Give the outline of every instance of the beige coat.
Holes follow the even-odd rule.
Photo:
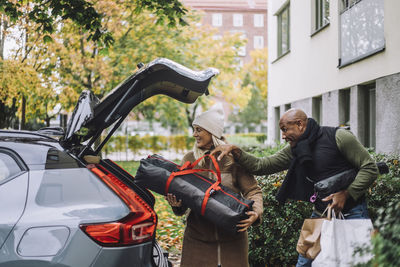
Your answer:
[[[181,266],[186,267],[200,266],[205,267],[209,266],[216,267],[220,263],[222,267],[243,267],[248,266],[248,243],[247,232],[242,232],[235,235],[230,235],[222,230],[216,228],[214,224],[206,220],[200,215],[190,212],[187,223],[184,235]],[[253,176],[246,173],[239,165],[235,164],[229,167],[224,167],[224,160],[219,163],[221,171],[222,185],[226,186],[238,193],[241,193],[243,197],[254,201],[253,210],[258,214],[260,219],[263,210],[261,190]],[[184,156],[183,163],[187,161],[193,162],[195,160],[193,152],[189,152]],[[183,207],[179,209],[173,208],[176,215],[184,215],[186,208]],[[203,167],[214,169],[211,160],[207,158]],[[211,173],[202,173],[202,175],[215,179]],[[255,224],[260,224],[258,220]]]

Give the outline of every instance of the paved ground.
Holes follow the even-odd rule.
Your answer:
[[[171,253],[170,251],[169,255],[169,259],[170,261],[173,265],[173,267],[179,267],[180,265],[180,259],[181,255],[176,253]]]

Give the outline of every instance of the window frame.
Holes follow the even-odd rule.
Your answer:
[[[244,23],[243,14],[238,13],[234,13],[232,16],[232,23],[234,27],[243,27]],[[236,23],[236,22],[241,22],[237,24]],[[239,18],[241,19],[238,19]]]
[[[338,28],[339,34],[339,55],[337,68],[339,69],[343,68],[372,56],[378,53],[385,51],[386,47],[386,43],[384,31],[384,21],[385,15],[383,12],[382,25],[382,36],[381,40],[382,44],[373,49],[371,49],[363,53],[358,53],[359,51],[356,52],[359,54],[351,57],[345,57],[343,54],[343,38],[342,25],[347,25],[343,23],[343,17],[346,16],[347,12],[351,12],[354,7],[358,5],[363,5],[368,0],[341,0],[339,3],[339,30]],[[384,0],[381,0],[383,6],[384,4]],[[375,21],[373,25],[378,25]],[[361,29],[365,31],[365,28]],[[358,9],[361,10],[360,6]],[[373,40],[376,41],[377,39]]]
[[[238,47],[237,54],[237,55],[241,57],[245,57],[247,54],[247,49],[246,45],[245,45]]]
[[[275,14],[277,18],[277,36],[278,34],[277,43],[277,57],[279,58],[285,55],[290,52],[290,2],[289,2],[282,6],[282,8]],[[284,52],[282,49],[283,39],[282,17],[285,12],[287,12],[287,21],[286,30],[287,34],[286,38],[287,48]]]
[[[350,9],[354,6],[359,2],[363,0],[341,0],[339,5],[340,9],[339,15],[340,14],[341,14],[348,10],[349,9]]]
[[[254,14],[253,17],[253,23],[254,27],[255,27],[259,28],[264,27],[264,14]],[[261,22],[260,24],[256,23],[256,21],[260,21]],[[257,20],[256,17],[261,17],[261,18]]]
[[[254,36],[253,37],[253,48],[256,49],[262,49],[265,47],[264,43],[265,45],[264,40],[264,36],[260,35],[256,35]],[[259,48],[258,45],[256,48],[256,39],[258,39],[262,40],[262,44]]]
[[[212,14],[212,18],[211,25],[214,27],[222,27],[223,25],[223,14],[221,13],[214,13]],[[215,19],[218,17],[219,17],[219,19]],[[215,22],[220,22],[218,23],[213,23]]]
[[[328,0],[314,0],[313,7],[313,34],[318,32],[326,27],[330,24],[330,1]],[[326,4],[327,6],[327,11],[329,12],[326,12]]]

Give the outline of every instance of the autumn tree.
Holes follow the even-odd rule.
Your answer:
[[[26,14],[32,22],[38,26],[36,30],[46,34],[53,34],[56,30],[56,25],[59,20],[69,20],[73,22],[83,31],[88,33],[87,38],[94,41],[99,41],[106,45],[108,45],[114,41],[109,30],[103,25],[103,21],[106,17],[104,13],[98,11],[95,7],[97,1],[76,0],[72,1],[68,0],[49,0],[45,1],[37,0],[18,1],[6,0],[0,0],[0,13],[7,17],[6,21],[14,22],[19,20]],[[168,25],[173,26],[180,24],[184,25],[186,23],[182,18],[186,11],[182,4],[179,0],[162,1],[152,0],[134,0],[135,9],[135,13],[140,13],[144,10],[148,10],[157,16],[159,23],[168,22]],[[49,40],[50,36],[45,34],[44,38]],[[125,1],[114,1],[122,3]],[[23,11],[29,10],[27,14]]]
[[[236,101],[240,93],[237,72],[237,51],[245,42],[237,35],[227,34],[220,40],[214,40],[213,36],[218,32],[214,29],[204,26],[200,27],[194,26],[200,20],[199,15],[191,13],[184,18],[191,25],[187,27],[180,26],[170,27],[166,24],[157,23],[158,19],[150,13],[146,12],[136,14],[134,5],[105,1],[98,1],[96,8],[106,13],[108,18],[104,25],[113,32],[115,41],[112,47],[101,48],[92,43],[88,43],[84,35],[73,24],[63,28],[62,38],[64,43],[60,57],[61,76],[64,90],[60,98],[67,108],[72,108],[81,91],[85,89],[92,90],[99,98],[135,71],[139,62],[147,63],[158,57],[166,57],[195,70],[201,70],[211,66],[221,70],[220,76],[211,83],[210,90],[213,95],[226,97]],[[165,97],[154,97],[139,105],[135,110],[136,117],[160,121],[166,126],[170,126],[176,129],[185,129],[190,125],[199,106],[206,106],[208,101],[203,97],[193,105],[186,105]]]
[[[248,103],[241,108],[237,107],[234,113],[229,117],[232,121],[241,123],[245,127],[251,127],[267,119],[267,68],[268,64],[267,59],[267,48],[251,51],[251,59],[250,63],[245,65],[243,71],[243,75],[242,90],[248,93]]]
[[[220,39],[216,40],[217,30],[207,26],[196,26],[200,19],[199,14],[191,13],[186,16],[189,27],[166,28],[161,25],[156,25],[151,17],[141,19],[142,23],[128,22],[129,26],[124,33],[121,33],[121,37],[115,44],[110,55],[119,73],[124,74],[125,77],[134,70],[138,62],[148,62],[158,57],[166,57],[195,70],[202,70],[208,67],[213,67],[220,70],[220,75],[212,80],[209,89],[213,97],[223,97],[235,103],[240,99],[238,64],[237,56],[239,47],[243,46],[245,41],[236,34],[226,34]],[[215,98],[207,97],[200,97],[196,103],[189,105],[174,101],[164,96],[159,96],[148,100],[137,107],[135,111],[139,116],[143,116],[147,119],[159,121],[166,127],[180,131],[187,129],[193,120],[200,107],[205,108],[211,104]]]
[[[17,109],[17,102],[21,97],[22,94],[27,95],[36,95],[42,88],[36,71],[30,66],[14,60],[0,60],[0,84],[1,88],[0,93],[0,101],[4,112],[1,117],[0,122],[0,128],[9,127],[14,117],[10,112],[15,112]]]
[[[76,27],[78,35],[85,38],[80,44],[90,46],[89,57],[99,52],[99,48],[106,47],[112,43],[114,39],[105,25],[109,19],[106,12],[96,10],[97,6],[101,7],[101,3],[107,1],[89,1],[79,0],[75,1],[51,0],[45,2],[37,0],[25,1],[12,1],[0,0],[0,58],[4,61],[4,48],[5,40],[10,37],[10,31],[17,31],[21,37],[14,40],[15,47],[10,58],[10,64],[21,64],[21,68],[31,67],[30,71],[35,71],[40,81],[36,90],[25,91],[26,86],[15,88],[5,85],[0,88],[5,99],[0,99],[0,110],[3,123],[0,127],[9,127],[18,106],[21,115],[20,119],[24,129],[25,115],[44,119],[48,125],[51,118],[48,111],[53,109],[58,99],[60,89],[57,79],[62,73],[59,68],[63,46],[71,44],[68,39],[63,39],[62,32],[67,32],[66,28]],[[171,27],[186,24],[182,17],[186,11],[178,0],[166,1],[159,1],[137,0],[131,3],[135,6],[133,10],[136,15],[145,10],[151,10],[157,19],[156,23],[161,24],[165,22]],[[89,70],[86,81],[83,86],[96,88],[96,77],[93,78],[93,71]],[[63,91],[69,92],[72,97],[75,93],[76,87],[66,85]],[[3,72],[3,81],[12,84],[19,83],[10,81],[13,76],[7,78]],[[93,64],[97,65],[100,61],[93,60],[83,65],[89,66]],[[71,102],[66,106],[71,106],[74,100],[64,96],[64,101]],[[8,94],[7,89],[17,93]],[[72,70],[72,72],[78,73],[80,69]],[[116,1],[121,4],[126,1]],[[38,101],[42,105],[35,105]]]

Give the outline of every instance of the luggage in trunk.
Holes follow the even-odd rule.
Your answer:
[[[182,167],[157,155],[153,155],[141,160],[139,168],[134,179],[135,183],[141,186],[163,195],[170,193],[176,195],[177,199],[181,199],[184,204],[193,211],[203,216],[214,224],[219,228],[232,234],[237,233],[236,224],[247,217],[246,212],[252,209],[254,201],[245,199],[240,195],[225,186],[221,185],[221,178],[218,165],[214,158],[210,156],[212,159],[217,171],[206,169],[193,169],[202,158],[193,163],[186,162]],[[212,172],[217,177],[217,181],[208,178],[198,174],[205,171]]]

